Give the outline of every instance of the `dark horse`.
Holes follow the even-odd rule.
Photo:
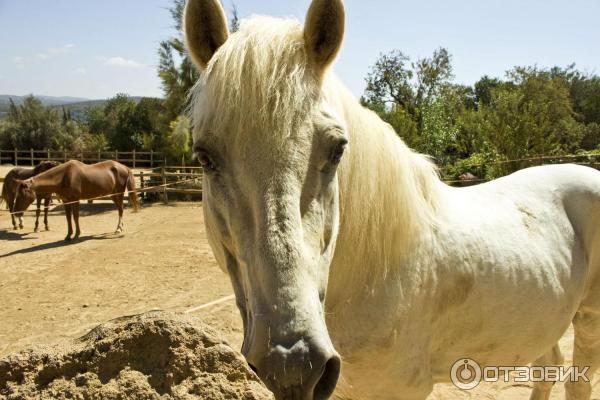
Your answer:
[[[13,169],[6,175],[2,190],[1,198],[5,201],[11,214],[14,229],[18,230],[14,213],[14,206],[17,189],[17,181],[31,178],[55,167],[61,164],[54,161],[44,161],[32,169],[18,167]],[[35,232],[39,232],[39,219],[41,212],[41,207],[42,199],[44,202],[44,221],[45,229],[49,231],[48,218],[48,210],[52,194],[48,194],[37,198],[37,208],[36,215]],[[23,230],[23,213],[16,214],[19,220],[19,227]]]
[[[50,193],[56,193],[65,204],[65,208],[68,225],[68,233],[65,240],[70,240],[73,233],[72,222],[72,216],[76,225],[75,240],[80,236],[79,217],[79,201],[104,197],[111,198],[117,206],[119,214],[119,220],[116,233],[122,232],[123,226],[122,218],[123,214],[123,203],[125,191],[129,191],[129,198],[134,207],[134,211],[138,211],[139,205],[133,174],[129,168],[115,161],[105,161],[92,165],[88,165],[72,160],[32,178],[18,182],[17,197],[14,208],[18,211],[25,210],[38,196],[44,196]]]

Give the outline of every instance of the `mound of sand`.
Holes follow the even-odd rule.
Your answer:
[[[113,320],[94,329],[82,338],[50,348],[35,348],[0,360],[0,398],[15,399],[117,399],[121,400],[170,399],[239,399],[252,400],[273,399],[272,395],[249,368],[243,357],[235,351],[211,329],[195,318],[158,312]]]

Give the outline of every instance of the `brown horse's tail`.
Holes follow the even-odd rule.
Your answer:
[[[2,190],[0,197],[0,206],[5,202],[6,202],[8,206],[8,184],[6,181],[3,183]]]
[[[138,212],[140,209],[140,204],[137,192],[135,181],[132,170],[128,170],[127,188],[129,197],[129,200],[133,207],[134,212]]]

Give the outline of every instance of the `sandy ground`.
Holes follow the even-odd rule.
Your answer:
[[[34,344],[49,344],[64,338],[74,338],[82,335],[98,324],[117,317],[140,313],[155,309],[170,311],[185,311],[232,294],[228,278],[217,266],[206,239],[200,204],[153,205],[145,207],[141,213],[132,214],[129,208],[125,215],[125,232],[121,235],[112,235],[117,223],[117,215],[112,204],[82,205],[82,238],[77,242],[65,244],[66,221],[60,209],[54,209],[50,219],[51,232],[32,233],[33,219],[30,215],[25,218],[25,231],[11,231],[10,219],[4,211],[0,212],[0,338],[0,357]],[[474,391],[462,392],[449,385],[438,385],[429,399],[490,399],[513,400],[527,399],[530,392],[529,385],[499,384],[481,384]],[[193,313],[220,331],[234,347],[239,348],[242,339],[241,322],[233,301],[228,301]],[[571,355],[572,330],[569,330],[561,342],[568,363]],[[564,390],[561,384],[554,389],[552,399],[564,399]],[[600,387],[594,385],[594,399],[600,399]]]

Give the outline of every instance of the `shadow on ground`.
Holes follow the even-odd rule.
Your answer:
[[[33,238],[28,237],[29,233],[20,233],[20,231],[12,230],[0,230],[0,241],[13,241],[30,240]]]
[[[5,254],[0,254],[0,259],[19,254],[26,254],[61,247],[74,246],[88,241],[107,240],[116,240],[124,236],[121,234],[108,234],[83,236],[75,240],[69,241],[62,240],[38,245],[23,249],[18,250]],[[4,235],[8,233],[10,235],[11,232],[7,231],[0,231],[0,240],[6,239]],[[13,233],[14,235],[22,237],[21,238],[7,239],[8,240],[21,240],[24,235]]]

